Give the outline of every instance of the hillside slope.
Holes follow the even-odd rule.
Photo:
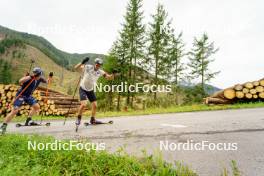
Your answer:
[[[85,57],[88,56],[92,59],[96,58],[97,57],[103,57],[105,56],[101,54],[89,53],[80,54],[74,53],[73,54],[62,51],[58,49],[54,46],[47,40],[44,38],[40,36],[35,35],[17,31],[9,29],[0,25],[0,41],[2,37],[8,38],[17,39],[21,40],[26,43],[37,48],[45,54],[56,63],[62,66],[67,68],[77,63]]]
[[[70,89],[74,89],[76,84],[77,84],[79,77],[79,73],[70,71],[62,67],[54,62],[53,60],[43,53],[38,49],[29,45],[24,45],[24,47],[17,47],[13,46],[7,49],[6,49],[5,53],[0,55],[0,60],[2,61],[6,61],[11,67],[12,83],[17,83],[18,80],[28,71],[30,67],[31,59],[35,59],[35,64],[34,62],[33,67],[37,66],[42,68],[44,70],[44,74],[47,78],[49,72],[54,72],[54,76],[51,88],[65,93],[69,92]]]

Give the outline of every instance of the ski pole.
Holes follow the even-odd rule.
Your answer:
[[[63,125],[67,124],[66,123],[66,119],[68,118],[71,108],[73,101],[75,97],[75,95],[79,86],[81,78],[83,77],[81,76],[80,76],[77,83],[73,96],[71,102],[67,113],[66,114]]]
[[[8,106],[9,109],[11,105],[12,104],[24,93],[31,84],[35,79],[34,75],[33,78],[26,86],[19,94]]]
[[[31,63],[28,71],[25,75],[25,76],[29,76],[33,65],[35,62],[35,60],[33,59],[31,59]]]
[[[50,72],[49,77],[47,81],[47,88],[46,89],[45,96],[48,97],[49,88],[50,88],[52,80],[53,74],[53,72]],[[44,112],[42,112],[40,124],[42,124]],[[48,99],[47,97],[45,100],[44,98],[44,105],[47,103]]]
[[[30,63],[29,74],[31,70],[33,65],[35,62],[35,60],[33,59],[31,59],[31,65]]]

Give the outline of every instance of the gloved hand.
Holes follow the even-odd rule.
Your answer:
[[[84,59],[83,60],[81,64],[86,64],[89,60],[91,58],[87,57]]]
[[[49,75],[49,77],[53,77],[53,72],[50,72]]]
[[[113,69],[112,73],[114,74],[118,73],[118,70],[117,69]]]

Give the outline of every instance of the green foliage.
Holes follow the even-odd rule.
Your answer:
[[[128,70],[127,81],[129,85],[131,84],[135,84],[136,80],[137,70],[137,65],[141,64],[141,60],[140,59],[144,57],[145,34],[145,26],[142,21],[143,21],[143,17],[142,4],[143,0],[130,0],[127,6],[126,11],[127,9],[124,19],[125,17],[125,22],[123,23],[123,27],[120,33],[120,36],[115,47],[119,47],[114,49],[115,51],[116,52],[111,52],[124,63],[128,64]],[[130,101],[130,99],[131,95],[135,97],[135,94],[131,94],[129,91],[127,94],[127,104],[131,106],[133,106],[131,102],[134,100]]]
[[[236,161],[232,160],[231,167],[232,165],[233,176],[240,176],[241,174],[237,166],[237,165]]]
[[[50,58],[56,63],[64,67],[68,68],[73,65],[81,61],[83,58],[88,56],[93,59],[97,57],[103,57],[103,55],[99,54],[90,53],[82,54],[71,54],[60,50],[55,47],[48,41],[42,37],[26,33],[20,32],[15,31],[4,27],[0,26],[0,33],[6,34],[8,41],[9,39],[14,40],[18,40],[37,48]],[[3,47],[2,49],[0,44],[0,53],[4,52]]]
[[[170,64],[169,62],[170,60],[168,55],[168,51],[170,36],[171,31],[170,22],[167,21],[167,17],[168,15],[164,8],[161,4],[159,4],[155,15],[152,15],[152,23],[150,23],[150,25],[148,33],[148,57],[147,57],[145,62],[147,63],[149,67],[154,69],[154,74],[155,78],[154,82],[157,86],[159,82],[158,76],[159,77],[164,78],[168,73],[169,68],[168,70]],[[154,93],[154,98],[156,101],[156,93]]]
[[[178,164],[174,167],[173,165],[166,163],[160,158],[156,159],[152,156],[145,156],[144,158],[140,159],[122,153],[122,151],[112,154],[105,152],[97,152],[93,150],[87,151],[79,151],[74,149],[70,151],[58,150],[54,151],[48,150],[28,150],[28,141],[39,143],[49,143],[54,142],[54,139],[50,137],[35,136],[19,135],[6,135],[1,137],[0,144],[0,169],[1,175],[28,175],[32,176],[39,175],[93,175],[107,175],[111,176],[118,175],[153,175],[168,176],[172,175],[183,176],[196,176],[196,174],[185,166]],[[63,143],[70,143],[67,141],[63,141]]]
[[[204,90],[202,86],[200,85],[195,85],[197,86],[190,87],[186,87],[184,90],[186,96],[185,96],[184,100],[185,104],[197,103],[201,103],[204,97],[207,96],[207,95]]]
[[[18,47],[23,47],[25,46],[23,42],[24,41],[22,41],[18,39],[7,39],[9,38],[5,39],[1,41],[0,42],[0,54],[4,54],[6,50],[7,49],[13,46]]]
[[[0,83],[5,84],[9,84],[13,81],[12,80],[11,66],[7,61],[3,61],[1,58],[0,61]]]
[[[180,82],[183,78],[183,72],[185,69],[185,67],[183,63],[182,62],[183,57],[186,55],[184,51],[184,46],[182,37],[182,33],[181,33],[176,37],[174,33],[171,34],[171,39],[169,48],[168,53],[169,51],[170,64],[169,62],[170,66],[169,67],[171,68],[168,79],[171,79],[171,77],[173,81],[178,87],[179,80]]]
[[[216,75],[219,74],[219,71],[214,72],[210,71],[209,66],[209,64],[213,62],[215,60],[210,57],[218,51],[218,49],[215,49],[214,44],[213,42],[209,43],[209,39],[206,33],[202,35],[201,39],[194,38],[193,48],[191,52],[189,54],[190,63],[187,65],[190,67],[191,71],[191,77],[194,79],[199,78],[201,79],[200,83],[203,88],[202,90],[206,89],[205,88],[205,83],[210,81],[211,79],[215,78]]]

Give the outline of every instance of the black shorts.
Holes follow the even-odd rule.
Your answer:
[[[79,90],[80,98],[81,101],[86,100],[88,99],[91,103],[95,101],[96,101],[96,96],[93,90],[91,91],[87,91],[83,89],[82,90],[81,86]]]

